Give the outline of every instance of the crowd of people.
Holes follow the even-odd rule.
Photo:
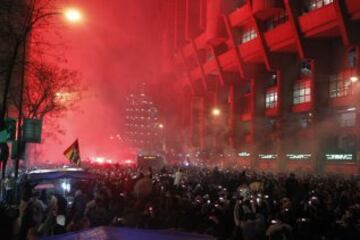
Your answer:
[[[180,231],[193,232],[211,235],[220,240],[304,240],[333,240],[360,239],[360,181],[357,177],[325,176],[264,173],[248,170],[190,167],[167,167],[155,172],[150,168],[143,169],[127,168],[113,165],[91,168],[99,177],[93,184],[79,182],[74,184],[69,194],[75,197],[69,202],[67,196],[60,192],[47,195],[42,191],[34,190],[33,186],[25,185],[20,204],[17,208],[1,205],[0,210],[0,239],[37,239],[41,236],[46,236],[85,229],[93,227],[108,225],[150,229],[175,229]]]

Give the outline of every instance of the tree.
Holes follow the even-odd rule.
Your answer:
[[[59,117],[67,111],[73,109],[82,97],[84,89],[85,89],[80,82],[80,79],[77,72],[66,68],[62,68],[57,65],[46,62],[35,62],[30,65],[27,70],[27,74],[26,83],[24,88],[23,105],[23,113],[25,118],[38,119],[42,119],[46,116],[55,117]],[[20,104],[19,101],[20,97],[13,96],[10,98],[14,100],[14,104],[18,109]]]
[[[26,50],[30,45],[34,45],[33,51],[44,52],[39,49],[49,44],[41,41],[38,36],[39,33],[51,27],[53,19],[52,17],[57,13],[55,4],[56,0],[2,0],[0,6],[0,78],[2,85],[2,114],[5,115],[7,108],[8,94],[11,86],[14,82],[18,82],[22,76],[26,66],[29,62],[26,56]]]
[[[74,87],[79,83],[74,71],[59,68],[55,65],[48,64],[42,61],[42,54],[48,51],[53,43],[42,40],[42,33],[52,30],[55,22],[53,16],[60,15],[56,5],[60,1],[54,0],[1,0],[0,9],[0,95],[2,98],[0,112],[0,129],[5,128],[4,119],[9,106],[9,95],[11,99],[10,103],[14,104],[19,109],[24,109],[24,116],[34,118],[38,118],[42,119],[46,115],[56,115],[61,113],[71,107],[71,98],[76,98],[80,95],[66,95],[75,93]],[[0,143],[1,150],[8,148],[6,143]],[[24,80],[25,76],[29,75],[28,83],[24,86]],[[29,46],[31,49],[31,58],[28,57],[28,52]],[[22,111],[19,111],[19,119],[22,119]],[[23,98],[21,93],[25,93],[23,104],[21,101]],[[21,133],[18,139],[21,143]],[[0,151],[1,156],[6,151]],[[17,166],[14,174],[17,176]],[[21,132],[21,126],[17,132]]]

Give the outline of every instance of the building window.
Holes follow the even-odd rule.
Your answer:
[[[354,70],[348,70],[350,71],[346,71],[339,73],[330,76],[329,93],[330,98],[342,97],[346,96],[354,94],[353,93],[353,86],[354,82],[352,81],[352,77],[355,76]]]
[[[302,60],[300,64],[300,78],[302,79],[306,78],[310,78],[312,74],[312,60],[306,59],[304,60]]]
[[[310,81],[303,81],[295,84],[294,88],[293,97],[293,103],[296,104],[300,104],[304,103],[311,102],[311,92]]]
[[[338,146],[341,151],[341,152],[348,153],[355,153],[356,151],[356,145],[357,139],[355,135],[343,135],[338,137]]]
[[[356,111],[345,111],[347,112],[340,113],[339,119],[339,123],[340,127],[354,127],[356,123]]]
[[[286,23],[288,20],[288,16],[286,12],[284,10],[282,13],[271,18],[267,21],[266,25],[267,31],[269,31],[273,29],[282,24]]]
[[[250,41],[256,38],[257,36],[256,30],[253,28],[249,29],[244,30],[244,31],[241,36],[241,43],[245,43]]]
[[[271,88],[273,89],[268,89],[266,92],[265,103],[266,109],[276,108],[277,106],[277,99],[278,97],[277,92],[277,88]]]
[[[305,7],[304,11],[306,12],[310,12],[323,7],[332,3],[333,3],[334,0],[309,0],[305,1]]]

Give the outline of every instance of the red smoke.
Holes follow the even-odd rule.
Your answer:
[[[115,159],[129,158],[132,153],[125,144],[118,140],[111,139],[111,136],[122,135],[122,123],[121,108],[124,96],[129,88],[139,81],[154,81],[160,62],[160,10],[159,6],[160,0],[79,0],[77,1],[66,1],[64,5],[69,3],[83,11],[85,19],[82,23],[57,29],[58,34],[62,36],[61,42],[65,43],[65,47],[53,50],[65,55],[68,62],[65,66],[71,69],[78,70],[84,84],[88,89],[83,101],[79,103],[79,108],[59,120],[62,128],[66,130],[65,135],[58,135],[60,142],[50,139],[45,139],[44,143],[37,147],[41,153],[34,161],[46,161],[57,162],[66,161],[62,153],[65,148],[78,137],[82,159],[93,156]]]

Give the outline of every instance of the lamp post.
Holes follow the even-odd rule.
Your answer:
[[[213,140],[213,144],[215,152],[216,156],[218,152],[219,144],[218,135],[220,131],[219,129],[221,124],[221,118],[222,112],[220,108],[216,107],[215,107],[211,110],[211,114],[213,117],[212,122],[213,132],[214,130]]]

